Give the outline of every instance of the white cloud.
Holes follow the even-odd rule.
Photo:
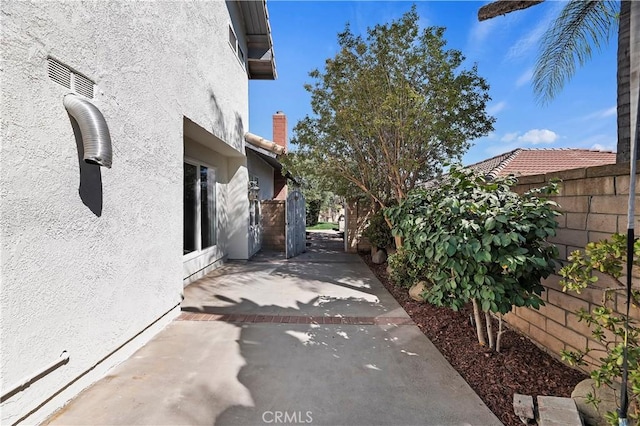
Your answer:
[[[504,109],[506,107],[507,103],[505,101],[501,101],[495,104],[494,104],[487,108],[487,113],[490,115],[494,115],[498,113]]]
[[[468,42],[477,45],[481,45],[489,36],[498,23],[498,20],[494,19],[487,20],[483,21],[479,21],[475,18],[473,25],[469,33]]]
[[[591,146],[592,151],[593,150],[606,151],[615,151],[615,146],[613,145],[602,145],[598,143],[597,143]]]
[[[515,141],[519,134],[519,132],[514,132],[512,133],[506,133],[500,140],[503,142],[510,142]]]
[[[486,40],[492,32],[497,20],[487,20],[480,23],[474,15],[473,24],[471,24],[467,39],[467,43],[464,51],[468,61],[482,57],[485,53],[487,49],[487,45]]]
[[[557,16],[560,9],[564,6],[562,2],[549,2],[552,3],[558,3],[549,9],[545,15],[531,31],[524,35],[513,44],[506,55],[506,60],[512,60],[524,57],[530,54],[530,52],[538,46],[540,40],[546,31],[550,27]]]
[[[515,83],[516,87],[520,87],[530,82],[533,76],[533,69],[529,68],[522,74],[520,76]]]
[[[617,107],[615,106],[612,107],[603,111],[602,112],[601,117],[607,117],[612,116],[617,114]]]
[[[602,150],[607,151],[611,151],[615,152],[617,147],[617,135],[613,134],[606,134],[603,133],[599,134],[593,134],[588,137],[583,139],[578,139],[574,146],[589,149]]]
[[[517,138],[518,141],[528,143],[535,144],[550,144],[555,142],[559,137],[556,133],[550,130],[546,129],[532,129]]]
[[[542,21],[530,32],[518,40],[512,45],[507,54],[507,60],[512,60],[526,56],[534,47],[536,47],[540,39],[548,27],[549,22],[545,21]]]
[[[607,118],[613,116],[617,115],[617,109],[616,105],[611,107],[603,110],[596,111],[583,117],[583,120],[588,121],[588,120],[601,119]]]
[[[499,141],[509,143],[514,142],[520,144],[531,144],[535,145],[540,144],[551,144],[559,139],[559,135],[551,130],[545,129],[532,129],[522,134],[519,132],[506,133]]]

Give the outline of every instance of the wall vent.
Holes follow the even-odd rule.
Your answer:
[[[79,94],[88,98],[94,98],[94,89],[95,83],[86,77],[72,70],[67,66],[52,58],[48,58],[48,74],[51,79],[57,83]]]
[[[94,95],[94,83],[87,78],[81,75],[77,74],[73,74],[74,78],[73,77],[74,89],[77,93],[92,99]]]
[[[71,90],[71,70],[59,62],[51,58],[48,58],[48,74],[51,79],[57,83]]]

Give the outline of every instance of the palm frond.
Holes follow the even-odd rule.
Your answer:
[[[552,100],[562,89],[564,85],[575,73],[577,64],[584,65],[591,57],[594,48],[599,51],[608,41],[617,23],[618,2],[609,0],[570,0],[553,24],[544,34],[541,43],[541,50],[535,68],[533,79],[534,91],[539,102],[545,104]]]

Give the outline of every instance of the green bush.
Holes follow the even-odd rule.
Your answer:
[[[307,200],[306,205],[306,227],[310,227],[314,226],[318,224],[319,216],[322,200],[317,200]]]
[[[516,183],[515,177],[497,178],[491,181],[458,166],[452,166],[448,175],[438,187],[411,191],[399,206],[385,210],[393,225],[393,235],[403,238],[409,267],[421,272],[432,285],[425,294],[427,302],[458,310],[470,302],[489,319],[489,312],[503,314],[509,312],[514,305],[537,308],[543,303],[540,297],[543,287],[539,281],[553,272],[557,255],[556,247],[546,243],[546,238],[555,235],[557,210],[557,204],[540,196],[557,191],[557,184],[551,183],[548,187],[532,190],[521,196],[509,189]],[[484,343],[480,331],[478,335],[480,343]],[[490,347],[493,337],[489,332]]]
[[[576,312],[579,321],[584,321],[592,331],[592,338],[604,347],[604,351],[589,348],[581,351],[562,351],[562,358],[572,365],[588,365],[584,358],[588,353],[593,358],[599,359],[599,363],[591,373],[591,377],[597,386],[613,386],[620,388],[617,382],[621,379],[625,330],[625,317],[614,310],[616,292],[626,297],[626,286],[619,280],[626,262],[627,252],[627,236],[615,233],[610,240],[588,243],[584,252],[578,250],[571,253],[568,264],[561,269],[559,273],[563,278],[561,282],[564,290],[579,292],[598,281],[598,276],[592,273],[596,270],[613,278],[620,284],[616,287],[603,289],[603,301],[601,305],[594,308],[590,312],[583,309]],[[628,369],[629,399],[632,410],[628,416],[638,422],[640,403],[640,329],[635,321],[630,321],[628,337]],[[634,241],[634,265],[640,266],[640,241]],[[611,425],[618,425],[618,412],[610,412],[605,416]],[[640,302],[640,294],[633,289],[631,302],[637,307]],[[598,401],[591,394],[587,400],[597,407]],[[618,310],[624,310],[627,306],[619,303]]]
[[[363,234],[369,241],[373,245],[380,248],[384,248],[391,247],[394,243],[394,239],[388,224],[385,220],[382,210],[379,210],[370,217],[368,226],[364,229]]]
[[[397,251],[389,256],[387,261],[391,271],[389,277],[396,285],[409,288],[410,287],[419,281],[422,274],[422,271],[412,267],[409,262],[408,256],[408,252],[400,246]]]

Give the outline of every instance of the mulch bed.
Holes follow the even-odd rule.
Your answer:
[[[569,397],[576,384],[588,377],[583,373],[575,370],[545,352],[517,331],[507,329],[502,336],[501,353],[496,353],[488,350],[478,344],[475,330],[470,322],[471,306],[458,312],[424,303],[415,302],[409,297],[407,289],[396,286],[389,280],[385,265],[372,264],[370,255],[363,253],[362,258],[387,289],[407,312],[424,333],[499,419],[506,425],[518,426],[523,424],[513,412],[513,393],[529,394],[535,398],[540,395]]]

